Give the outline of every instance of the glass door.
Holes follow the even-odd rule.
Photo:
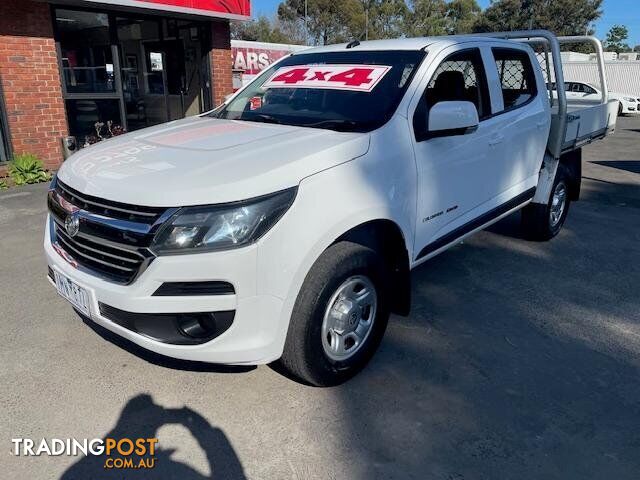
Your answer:
[[[123,95],[127,122],[129,130],[136,130],[168,121],[167,112],[165,78],[165,60],[163,51],[148,46],[161,43],[162,37],[162,20],[151,18],[141,18],[119,17],[116,20],[119,51],[122,62],[122,71]]]
[[[207,51],[201,46],[204,37],[202,24],[172,19],[118,17],[116,20],[118,43],[122,67],[123,92],[127,121],[130,130],[146,127],[200,113],[205,111],[206,84],[203,80],[202,60]]]

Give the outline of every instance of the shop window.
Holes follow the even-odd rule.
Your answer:
[[[95,143],[101,136],[106,137],[111,136],[109,132],[109,121],[112,128],[120,126],[120,108],[118,99],[72,99],[66,101],[66,106],[69,124],[70,134],[78,138],[80,145]]]
[[[113,55],[109,32],[109,18],[108,14],[59,9],[56,12],[56,26],[60,43],[63,77],[67,93],[91,93],[114,92],[116,88]]]

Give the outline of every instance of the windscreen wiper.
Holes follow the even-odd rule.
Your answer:
[[[278,118],[271,115],[265,114],[255,114],[250,117],[246,118],[242,118],[242,120],[249,121],[254,121],[266,123],[281,124],[283,123],[278,119]]]
[[[353,129],[359,126],[358,122],[352,120],[342,119],[333,119],[329,120],[324,120],[319,122],[307,124],[301,126],[315,128],[342,129],[345,127],[348,129]]]

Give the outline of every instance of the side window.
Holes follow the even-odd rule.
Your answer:
[[[594,94],[596,93],[595,89],[594,89],[588,85],[583,85],[584,91],[584,93],[589,94]]]
[[[426,122],[428,111],[436,103],[444,101],[470,101],[476,106],[480,120],[490,116],[491,110],[485,70],[479,49],[475,48],[457,52],[446,58],[438,67],[431,78],[416,110],[413,121],[417,138],[420,132],[426,132]]]
[[[519,50],[504,48],[493,48],[492,50],[501,84],[502,93],[504,102],[504,110],[509,110],[521,106],[536,96],[537,90],[535,75],[529,56],[526,52]]]

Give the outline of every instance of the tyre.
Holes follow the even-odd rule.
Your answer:
[[[618,116],[622,116],[623,112],[623,106],[621,102],[619,102],[618,112]]]
[[[567,169],[564,165],[560,164],[557,170],[549,201],[546,205],[534,203],[528,204],[522,211],[522,224],[525,235],[528,239],[538,241],[546,241],[556,236],[562,228],[568,213],[570,205],[569,184],[569,174]]]
[[[320,256],[308,273],[294,305],[283,355],[279,361],[279,368],[304,383],[316,386],[331,386],[340,384],[359,372],[367,363],[376,350],[385,332],[390,312],[388,294],[390,290],[388,283],[389,273],[382,258],[375,250],[352,242],[342,241],[331,246]]]

